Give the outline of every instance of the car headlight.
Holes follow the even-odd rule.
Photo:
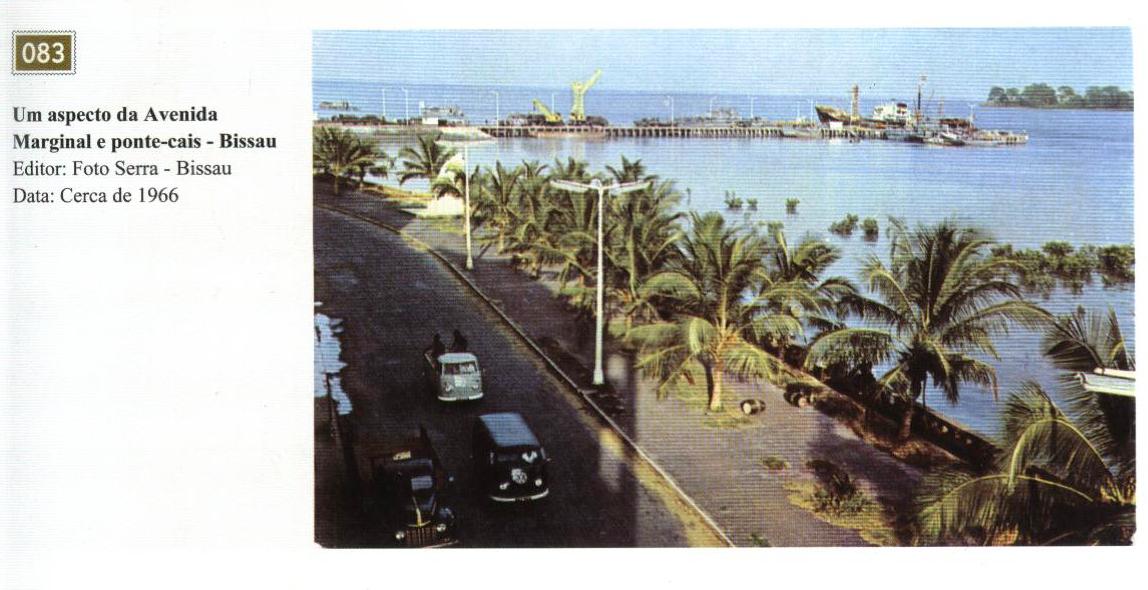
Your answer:
[[[438,533],[445,533],[448,527],[446,523],[440,523],[435,526],[435,531]]]
[[[394,536],[397,541],[401,541],[405,539],[405,531],[400,530],[396,532]]]
[[[544,484],[542,478],[537,478],[533,481],[536,487],[540,487]]]
[[[509,482],[504,482],[499,484],[499,489],[502,490],[507,490],[509,486]]]

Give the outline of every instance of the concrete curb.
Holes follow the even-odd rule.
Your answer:
[[[544,362],[556,376],[576,392],[579,396],[624,442],[674,490],[682,501],[699,515],[705,524],[729,547],[737,546],[707,512],[699,506],[655,460],[651,457],[588,396],[584,392],[573,379],[566,374],[521,327],[490,299],[481,290],[464,272],[442,254],[426,243],[414,236],[386,223],[352,212],[327,205],[315,203],[315,207],[354,218],[389,231],[417,244],[441,262],[508,325]]]

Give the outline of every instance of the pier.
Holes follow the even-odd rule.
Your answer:
[[[615,139],[620,138],[764,138],[882,140],[887,138],[884,130],[858,127],[835,128],[823,127],[745,126],[670,127],[666,126],[556,126],[501,126],[479,125],[479,130],[492,137],[511,138],[578,137]]]

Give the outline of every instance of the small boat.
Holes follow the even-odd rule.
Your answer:
[[[966,141],[961,137],[950,132],[940,132],[924,138],[924,143],[928,145],[939,146],[961,146],[966,145]]]
[[[978,130],[964,139],[968,145],[988,147],[1021,145],[1026,144],[1029,138],[1028,133],[1016,133],[1007,131],[987,130]]]
[[[355,111],[359,110],[358,107],[354,106],[347,100],[340,100],[336,101],[321,101],[319,104],[319,109],[341,111]]]
[[[810,128],[788,127],[781,127],[780,130],[781,135],[786,138],[803,139],[820,139],[820,132],[816,129]]]

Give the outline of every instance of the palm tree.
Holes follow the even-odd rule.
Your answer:
[[[455,150],[442,147],[438,142],[440,135],[420,135],[417,139],[417,149],[409,146],[401,148],[399,155],[403,160],[403,170],[398,177],[400,185],[414,178],[422,178],[432,182],[438,175],[444,166],[455,154]]]
[[[561,293],[584,320],[591,317],[595,299],[595,289],[598,209],[596,193],[577,193],[562,191],[548,190],[547,194],[552,207],[544,228],[549,237],[536,243],[535,248],[541,258],[547,263],[561,265],[557,278],[561,285]],[[578,170],[579,164],[571,160],[575,165],[572,175],[579,177],[586,176],[585,172]]]
[[[621,158],[621,165],[618,169],[607,164],[606,168],[611,177],[619,184],[634,182],[638,182],[644,180],[655,180],[656,176],[646,174],[646,168],[641,162],[641,160],[629,160],[623,155]]]
[[[463,198],[467,182],[469,183],[472,197],[477,195],[478,191],[476,186],[484,183],[484,174],[478,165],[466,175],[460,165],[456,170],[452,164],[441,174],[435,176],[431,183],[431,190],[437,197],[448,196]]]
[[[313,133],[313,169],[316,174],[328,174],[332,176],[334,192],[337,196],[341,191],[341,180],[345,178],[350,179],[356,177],[362,178],[368,171],[379,167],[379,159],[386,160],[385,154],[380,153],[373,144],[344,129],[324,126],[316,128]]]
[[[578,160],[569,156],[565,162],[557,158],[551,167],[550,178],[557,179],[568,180],[578,182],[586,182],[590,180],[591,176],[588,170],[588,163],[583,160]]]
[[[953,470],[932,476],[925,481],[918,516],[921,542],[934,543],[954,538],[984,543],[1069,544],[1128,544],[1135,527],[1135,468],[1134,409],[1131,397],[1088,392],[1081,384],[1077,372],[1099,368],[1129,370],[1134,368],[1114,313],[1102,318],[1080,310],[1060,318],[1046,330],[1045,354],[1062,370],[1062,393],[1072,408],[1067,412],[1060,409],[1040,385],[1027,382],[1010,395],[1003,419],[1005,450],[995,471],[983,475]]]
[[[781,291],[781,286],[762,292],[756,281],[762,272],[766,246],[759,236],[735,227],[728,227],[719,213],[690,214],[690,233],[678,243],[679,254],[669,269],[653,274],[641,289],[656,299],[669,319],[633,328],[630,337],[641,345],[638,366],[660,379],[659,393],[664,392],[666,386],[682,377],[692,382],[690,366],[696,362],[702,366],[706,379],[709,411],[722,409],[723,383],[726,372],[739,378],[776,375],[781,368],[781,361],[753,344],[770,334],[797,333],[801,326],[791,319],[764,314],[764,303]]]
[[[524,160],[520,166],[523,178],[527,180],[542,178],[546,175],[549,165],[541,163],[537,160],[532,160],[528,161]]]
[[[1134,360],[1126,345],[1117,316],[1111,308],[1105,316],[1086,312],[1081,306],[1075,312],[1060,317],[1046,332],[1043,344],[1044,354],[1065,374],[1062,380],[1062,388],[1072,413],[1080,419],[1083,429],[1091,440],[1097,441],[1108,450],[1106,455],[1117,458],[1121,469],[1130,472],[1134,470],[1135,450],[1135,411],[1133,398],[1112,395],[1096,396],[1087,393],[1081,385],[1076,373],[1088,373],[1098,368],[1131,371],[1135,369]]]
[[[365,181],[365,176],[368,174],[381,178],[389,178],[389,174],[394,164],[394,158],[390,157],[385,151],[377,150],[377,159],[371,166],[361,166],[356,169],[356,173],[358,181],[358,189],[362,191]]]
[[[1118,469],[1083,428],[1061,410],[1038,384],[1029,382],[1011,393],[1005,412],[1005,438],[1008,450],[995,473],[977,476],[959,471],[944,472],[925,479],[918,519],[920,541],[926,544],[956,540],[986,544],[1127,544],[1135,527],[1135,472]]]
[[[1016,324],[1039,328],[1051,318],[1046,311],[1022,299],[1019,287],[1009,280],[1016,263],[985,255],[992,242],[975,229],[958,227],[949,221],[911,231],[898,222],[892,224],[889,265],[874,256],[863,268],[865,283],[878,297],[847,296],[843,302],[869,326],[844,327],[818,335],[809,345],[805,363],[807,369],[840,363],[877,365],[891,362],[891,367],[877,380],[879,392],[906,403],[898,438],[905,440],[910,436],[916,401],[923,398],[929,377],[950,402],[957,403],[962,383],[974,383],[991,388],[995,395],[998,389],[995,368],[972,355],[977,352],[998,358],[992,338]]]
[[[520,166],[510,170],[504,167],[501,162],[496,162],[494,170],[488,170],[483,176],[484,181],[478,194],[476,209],[482,223],[489,223],[493,228],[494,234],[491,239],[496,241],[499,254],[505,250],[507,235],[513,231],[520,179],[524,169]]]
[[[856,295],[856,289],[850,280],[837,276],[822,278],[826,270],[840,259],[841,253],[838,248],[812,236],[806,236],[795,246],[790,246],[783,229],[778,227],[771,231],[767,275],[766,281],[770,283],[786,283],[803,285],[809,290],[803,300],[814,302],[812,306],[793,305],[802,301],[780,302],[775,312],[789,314],[803,321],[808,328],[821,332],[831,331],[844,327],[842,320],[845,310],[841,302]],[[781,357],[786,358],[788,341],[775,343]]]
[[[554,214],[554,208],[549,195],[547,179],[542,177],[529,178],[524,176],[519,186],[517,204],[512,223],[512,230],[508,233],[506,250],[528,269],[533,277],[538,278],[543,264],[555,262],[552,252],[558,251],[557,236],[549,230],[551,224],[550,220]]]
[[[655,273],[668,267],[678,253],[675,243],[684,236],[679,222],[683,214],[675,212],[681,198],[671,181],[654,183],[649,189],[628,193],[611,200],[608,216],[610,221],[605,256],[607,263],[606,282],[610,289],[612,299],[617,301],[626,320],[627,332],[631,328],[634,319],[654,320],[659,317],[653,301],[640,287]]]

